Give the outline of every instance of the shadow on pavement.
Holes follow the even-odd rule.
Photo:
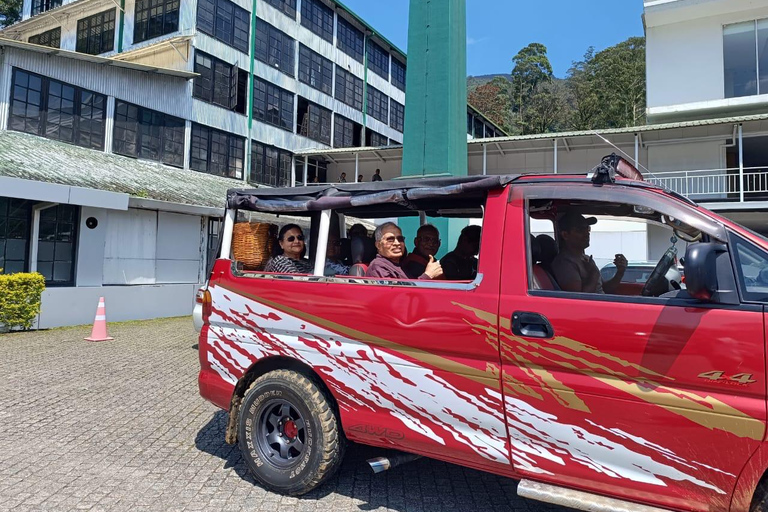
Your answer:
[[[386,508],[399,512],[449,510],[458,511],[483,509],[487,511],[504,510],[564,510],[557,507],[528,501],[516,496],[516,482],[510,479],[426,458],[409,463],[375,476],[365,460],[387,453],[382,449],[349,443],[340,471],[317,489],[297,498],[301,501],[317,501],[333,493],[353,499],[358,509],[364,511]],[[224,468],[232,468],[240,478],[254,485],[259,485],[251,475],[238,447],[227,445],[223,439],[228,415],[225,411],[217,411],[209,421],[197,434],[194,445],[200,450],[224,460]]]

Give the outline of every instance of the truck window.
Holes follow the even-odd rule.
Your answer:
[[[734,236],[735,244],[735,249],[740,285],[744,298],[749,301],[768,302],[768,255],[762,250],[739,237]]]
[[[683,269],[678,260],[685,252],[686,243],[676,238],[670,225],[672,221],[658,212],[643,207],[605,202],[595,202],[551,200],[534,200],[528,207],[529,259],[529,289],[534,290],[631,296],[660,296],[665,293],[684,288]],[[658,266],[664,266],[663,278],[649,279]],[[691,231],[691,237],[698,235],[692,228],[676,223],[675,228]]]

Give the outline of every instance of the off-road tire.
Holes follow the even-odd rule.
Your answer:
[[[238,439],[242,454],[255,478],[266,488],[286,495],[299,495],[309,492],[337,471],[342,461],[345,444],[339,421],[329,399],[315,382],[299,373],[288,370],[277,370],[265,374],[255,380],[245,394],[238,420]],[[288,403],[292,414],[303,419],[303,450],[292,460],[284,458],[279,448],[275,449],[266,439],[270,439],[273,434],[266,434],[279,414],[274,411],[282,411],[281,406]]]
[[[754,493],[749,510],[751,512],[768,512],[768,480],[764,477],[758,484]]]

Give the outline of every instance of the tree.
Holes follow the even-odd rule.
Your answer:
[[[532,43],[519,51],[513,59],[514,66],[511,75],[513,103],[513,110],[524,118],[525,116],[524,110],[534,90],[540,83],[550,81],[553,76],[552,68],[547,56],[547,49],[545,45],[538,43]]]
[[[646,86],[645,63],[645,39],[641,37],[634,37],[597,53],[591,61],[590,66],[593,71],[594,86],[599,103],[599,108],[603,114],[602,125],[606,127],[619,127],[636,126],[645,122]]]
[[[570,128],[577,130],[587,130],[597,127],[601,116],[600,105],[594,79],[594,47],[589,47],[582,61],[574,62],[568,72],[566,83],[569,92],[570,116]]]
[[[568,117],[568,91],[566,85],[561,80],[548,80],[540,83],[536,86],[528,101],[528,105],[522,117],[523,133],[528,134],[543,133],[559,131],[565,127]]]
[[[511,104],[509,94],[509,81],[501,77],[497,77],[485,84],[478,86],[468,94],[468,102],[490,120],[507,131],[509,130]]]
[[[0,27],[5,28],[21,20],[22,0],[0,0]]]

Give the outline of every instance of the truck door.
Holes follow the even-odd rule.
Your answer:
[[[698,214],[693,208],[659,194],[619,187],[567,186],[567,191],[530,185],[516,188],[507,207],[499,315],[503,389],[512,457],[517,472],[529,478],[656,505],[693,510],[727,510],[737,477],[765,435],[765,356],[762,307],[753,304],[721,305],[652,297],[605,295],[533,289],[528,214],[535,198],[545,199],[549,193],[554,203],[570,198],[588,210],[588,201],[610,201],[611,188],[621,190],[615,204],[665,209],[676,218]]]

